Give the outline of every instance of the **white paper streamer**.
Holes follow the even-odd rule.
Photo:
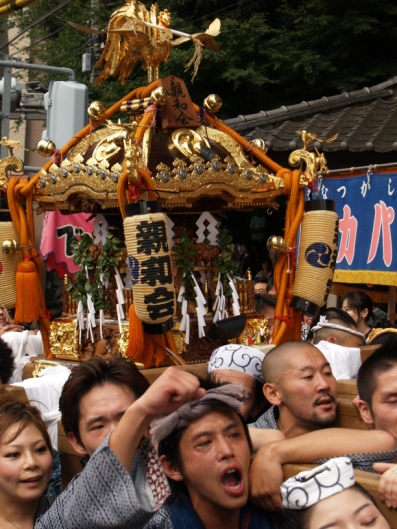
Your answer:
[[[118,302],[116,306],[116,310],[117,314],[119,330],[120,334],[122,333],[122,321],[125,317],[125,315],[122,306],[125,302],[123,291],[123,283],[120,275],[118,269],[114,266],[115,274],[115,278],[117,287],[116,292]]]
[[[120,299],[118,294],[117,296],[120,304],[125,304],[125,301],[123,293],[123,284],[119,271],[116,267],[114,267],[115,271],[115,276],[117,287],[117,292],[120,293]]]
[[[203,305],[207,304],[206,303],[206,300],[193,274],[192,277],[195,285],[194,288],[196,294],[196,298],[198,297]]]
[[[216,294],[216,298],[213,309],[215,313],[214,314],[213,322],[221,320],[228,317],[227,311],[225,310],[225,306],[226,302],[221,281],[221,276],[219,273],[217,285],[215,293]]]
[[[121,305],[117,304],[116,308],[117,312],[118,320],[119,329],[120,335],[122,332],[122,327],[121,320],[123,319],[124,315],[123,311],[122,310]]]
[[[103,336],[103,331],[104,317],[104,313],[103,309],[100,309],[99,319],[100,327],[100,337],[102,340]]]
[[[230,277],[228,273],[227,275],[229,281],[229,285],[232,291],[232,297],[233,301],[232,305],[233,311],[234,316],[240,315],[240,311],[239,298],[234,282]]]
[[[185,292],[185,287],[183,284],[180,288],[178,296],[177,301],[182,303],[186,299],[183,296]],[[186,275],[182,276],[185,277],[185,276]]]
[[[190,318],[189,314],[186,314],[186,322],[185,339],[185,343],[188,344],[189,344],[190,340]]]

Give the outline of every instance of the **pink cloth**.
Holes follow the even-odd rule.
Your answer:
[[[73,237],[79,234],[87,233],[91,235],[94,231],[94,219],[88,220],[91,214],[83,213],[64,215],[57,211],[49,212],[44,215],[42,240],[41,241],[40,250],[47,265],[47,270],[56,270],[59,278],[62,278],[67,273],[71,278],[75,272],[80,271],[80,266],[74,264],[70,244]]]

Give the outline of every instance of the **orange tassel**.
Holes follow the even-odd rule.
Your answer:
[[[144,336],[145,341],[144,348],[144,352],[141,358],[141,362],[142,362],[145,368],[153,367],[154,363],[154,356],[155,352],[154,347],[154,343],[153,341],[148,334],[145,333]]]
[[[167,358],[167,353],[163,346],[163,343],[165,346],[165,337],[163,334],[159,335],[149,335],[145,334],[145,344],[150,341],[153,345],[152,344],[153,350],[153,354],[151,362],[151,365],[146,367],[153,367],[153,365],[156,367],[160,366]]]
[[[144,333],[142,324],[136,314],[135,308],[133,302],[129,309],[129,339],[127,349],[125,353],[130,359],[136,362],[140,362],[144,363],[143,359],[145,355],[144,340]]]
[[[16,305],[15,320],[19,322],[31,323],[39,319],[40,310],[38,293],[41,287],[35,264],[31,260],[25,259],[18,263],[16,275]]]

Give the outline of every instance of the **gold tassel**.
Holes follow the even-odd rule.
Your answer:
[[[202,59],[202,45],[200,41],[196,39],[193,38],[194,48],[194,53],[191,59],[185,66],[185,73],[193,64],[193,71],[191,79],[192,84],[198,72],[199,67]]]

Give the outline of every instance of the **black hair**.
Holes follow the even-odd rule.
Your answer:
[[[0,379],[2,384],[8,383],[14,371],[15,367],[15,363],[12,348],[2,339],[0,339]]]
[[[353,318],[345,311],[339,308],[335,307],[330,307],[332,308],[328,308],[323,312],[326,317],[328,321],[336,319],[342,320],[347,323],[351,326],[357,329],[357,325]]]
[[[348,302],[350,308],[352,309],[359,315],[360,312],[366,309],[368,310],[368,314],[365,319],[365,322],[368,323],[373,316],[373,303],[371,298],[365,293],[361,291],[355,291],[353,292],[348,292],[342,296],[340,302],[340,306],[342,306],[344,301]]]
[[[66,433],[72,433],[80,443],[81,441],[79,430],[80,408],[81,399],[94,388],[109,383],[129,388],[137,400],[147,390],[150,384],[146,378],[139,371],[135,364],[130,359],[113,357],[107,362],[100,357],[94,357],[93,359],[84,361],[80,365],[73,369],[71,374],[63,387],[59,402],[59,406],[62,416],[62,423]]]
[[[255,309],[257,314],[263,314],[264,310],[269,307],[275,308],[276,306],[276,299],[272,296],[268,294],[255,294],[254,298],[255,300]]]
[[[316,504],[312,506],[304,509],[298,510],[283,508],[282,512],[282,516],[284,524],[283,529],[308,529],[310,521],[310,518],[313,508]],[[356,483],[350,489],[356,490],[360,493],[374,505],[377,507],[374,498],[370,495],[368,491],[363,488],[360,484]]]
[[[377,386],[377,376],[380,374],[388,371],[397,365],[397,335],[391,334],[386,342],[363,362],[358,372],[357,383],[358,393],[360,397],[368,406],[372,412],[372,398]]]
[[[157,449],[159,457],[160,456],[164,455],[170,464],[176,467],[181,472],[183,472],[183,464],[180,452],[180,445],[181,439],[188,426],[185,427],[175,430],[160,442]],[[168,479],[171,490],[171,495],[169,499],[169,502],[177,501],[181,494],[188,496],[187,489],[183,482],[175,481],[169,478]],[[200,379],[200,387],[201,387],[207,390],[219,387],[226,384],[220,384],[208,379]],[[236,413],[242,423],[250,451],[252,454],[252,444],[247,426],[242,416],[238,413]],[[218,408],[213,411],[222,411],[222,408]],[[224,408],[225,411],[232,410],[228,408]]]
[[[269,276],[266,286],[266,293],[270,293],[268,292],[275,286],[274,281],[274,280],[273,276]]]
[[[378,318],[374,315],[373,310],[373,303],[371,298],[365,292],[360,291],[356,291],[347,293],[340,299],[340,307],[343,303],[346,300],[349,305],[349,307],[355,311],[358,316],[362,310],[368,309],[368,314],[365,319],[365,324],[372,328],[384,328],[390,326],[390,322],[382,318]]]

